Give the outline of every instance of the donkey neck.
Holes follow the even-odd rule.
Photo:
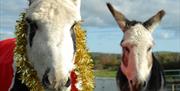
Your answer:
[[[159,91],[160,90],[166,85],[164,83],[165,81],[163,70],[160,64],[155,57],[154,53],[153,55],[152,53],[153,61],[153,66],[152,66],[150,78],[147,85],[147,90]]]
[[[153,62],[150,75],[149,74],[149,79],[147,79],[147,83],[146,86],[140,91],[164,91],[162,90],[165,85],[164,83],[165,81],[164,77],[163,70],[159,63],[155,57],[153,53],[152,54]],[[127,77],[124,75],[121,69],[119,69],[117,73],[116,79],[117,81],[117,83],[121,91],[130,91],[130,87],[129,86]]]

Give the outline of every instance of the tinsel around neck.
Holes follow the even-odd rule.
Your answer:
[[[27,42],[26,37],[27,37],[26,33],[27,29],[25,18],[25,13],[21,13],[19,20],[17,21],[16,30],[15,35],[16,33],[16,47],[14,51],[14,55],[17,69],[17,72],[21,74],[19,79],[23,82],[22,83],[26,85],[30,90],[31,91],[44,91],[44,89],[40,81],[37,76],[37,72],[34,69],[30,62],[28,61],[27,54],[26,46]],[[93,91],[94,89],[94,75],[92,70],[93,70],[93,62],[88,52],[88,50],[86,46],[86,32],[81,28],[81,24],[78,22],[76,22],[74,27],[73,28],[74,33],[75,31],[76,41],[76,46],[77,50],[75,54],[75,72],[77,75],[77,80],[81,82],[81,91]],[[73,91],[72,89],[71,91]]]

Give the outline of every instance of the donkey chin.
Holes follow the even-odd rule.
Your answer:
[[[133,79],[128,79],[129,85],[130,87],[130,91],[144,91],[145,87],[146,88],[148,81],[150,77],[150,74],[140,74],[136,75]],[[149,73],[150,73],[150,72],[149,71]]]
[[[60,64],[61,65],[57,64],[59,65],[54,64],[54,65],[50,67],[50,65],[42,65],[34,66],[34,68],[37,72],[38,77],[40,80],[45,89],[45,91],[70,91],[70,85],[71,81],[70,77],[70,73],[72,70],[72,68],[65,67],[65,63],[64,66]],[[36,64],[37,63],[33,64],[36,65]],[[72,64],[67,64],[70,65]]]
[[[130,91],[143,91],[144,88],[146,88],[147,84],[148,79],[149,81],[150,75],[151,71],[150,73],[152,67],[146,68],[148,69],[142,68],[138,70],[134,71],[131,71],[136,69],[137,68],[132,69],[128,69],[128,67],[125,67],[122,63],[121,68],[121,69],[124,75],[127,77],[129,85]]]

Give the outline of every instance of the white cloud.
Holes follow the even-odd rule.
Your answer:
[[[0,31],[0,35],[14,35],[14,32],[10,31]]]
[[[24,11],[27,4],[26,5],[27,1],[25,0],[1,0],[0,3],[0,40],[14,37],[14,34],[16,21],[18,18],[21,12]]]
[[[9,38],[13,38],[15,36],[13,31],[0,31],[0,40],[1,40]]]
[[[162,39],[162,40],[167,39],[178,39],[179,41],[180,37],[179,34],[180,36],[180,32],[178,30],[166,29],[157,29],[154,34],[153,34],[155,38]]]
[[[179,36],[180,32],[180,9],[179,11],[180,5],[180,1],[178,0],[147,0],[99,0],[82,0],[81,7],[81,11],[82,19],[84,19],[85,20],[84,25],[90,27],[106,28],[109,27],[117,27],[117,25],[111,14],[107,8],[106,3],[107,2],[111,2],[114,6],[131,20],[133,19],[138,20],[144,21],[146,20],[157,12],[158,10],[163,9],[166,11],[166,15],[161,23],[159,28],[167,30],[173,30],[169,32],[173,32],[174,36]],[[0,31],[7,28],[12,29],[14,29],[15,23],[15,22],[18,18],[20,13],[27,8],[27,0],[1,0],[0,3]],[[158,34],[159,38],[170,38],[172,37],[168,37],[169,33],[168,34]]]
[[[162,32],[160,33],[162,34],[160,34],[162,38],[167,39],[171,38],[172,36],[173,38],[173,34],[172,33]]]
[[[16,22],[14,17],[10,16],[9,17],[7,16],[1,16],[0,20],[1,18],[0,24],[0,28],[3,28],[1,29],[5,28],[9,28],[13,26],[14,26],[15,22]]]
[[[178,0],[147,0],[149,1],[145,0],[82,0],[82,8],[81,10],[82,16],[85,21],[85,25],[93,27],[110,27],[117,26],[115,23],[115,22],[106,6],[106,2],[111,2],[114,6],[131,20],[137,20],[144,21],[151,17],[152,16],[157,12],[162,9],[163,9],[166,11],[166,15],[163,20],[161,25],[159,25],[163,28],[171,27],[172,29],[175,28],[180,30],[180,9],[179,11],[180,5],[180,1]],[[101,21],[103,22],[98,22]]]
[[[0,2],[0,6],[1,12],[4,11],[6,12],[4,13],[15,13],[20,12],[25,9],[27,4],[27,0],[7,0],[9,1],[5,0],[1,0]]]

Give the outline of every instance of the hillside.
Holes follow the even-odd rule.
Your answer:
[[[96,71],[97,70],[117,70],[120,64],[121,60],[121,54],[117,54],[101,53],[91,53],[92,58],[94,61]],[[165,69],[180,69],[180,53],[172,52],[154,52],[155,57],[159,60],[160,64],[164,66],[162,67]]]

